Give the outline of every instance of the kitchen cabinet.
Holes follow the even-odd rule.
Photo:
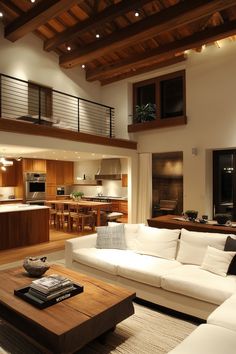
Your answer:
[[[74,169],[73,162],[67,161],[55,161],[56,163],[56,184],[59,185],[72,185],[73,183],[73,179]]]
[[[23,172],[46,172],[46,160],[40,159],[23,159]]]
[[[3,187],[13,187],[17,185],[17,162],[15,161],[13,161],[13,166],[10,166],[6,168],[6,171],[0,171],[0,186]]]
[[[122,187],[128,187],[128,174],[122,174]]]
[[[47,172],[46,181],[47,185],[56,185],[56,165],[57,161],[49,160],[47,160],[46,163],[46,174]]]

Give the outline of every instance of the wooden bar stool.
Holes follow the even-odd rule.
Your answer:
[[[46,201],[44,204],[50,208],[49,211],[49,225],[52,226],[56,227],[56,213],[55,204]]]
[[[65,223],[67,226],[67,231],[71,230],[70,229],[70,223],[69,219],[70,213],[69,208],[66,209],[66,205],[63,203],[57,203],[55,204],[56,216],[56,228],[59,229],[63,229],[63,231],[65,227]]]
[[[94,231],[95,221],[94,214],[92,213],[86,213],[83,211],[81,211],[81,207],[79,205],[71,204],[69,206],[70,213],[69,217],[70,221],[69,222],[70,226],[70,230],[73,231],[74,225],[75,224],[77,232],[78,231],[84,231],[84,227],[87,225],[90,226]]]

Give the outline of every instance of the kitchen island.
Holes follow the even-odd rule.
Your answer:
[[[26,246],[33,245],[49,241],[49,208],[45,206],[22,204],[16,204],[12,205],[6,204],[4,205],[0,205],[0,250],[4,250],[13,248]]]

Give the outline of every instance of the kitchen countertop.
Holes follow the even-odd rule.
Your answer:
[[[15,203],[17,204],[11,205],[5,205],[7,204],[0,205],[0,213],[24,211],[28,211],[44,209],[48,209],[50,208],[46,206],[34,205]]]

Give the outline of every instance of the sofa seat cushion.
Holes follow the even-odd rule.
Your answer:
[[[232,295],[236,290],[236,277],[232,275],[229,275],[225,277],[220,276],[202,269],[198,266],[192,265],[183,265],[181,266],[169,271],[168,273],[164,275],[162,279],[161,286],[163,289],[188,296],[194,298],[218,305],[219,305]]]
[[[118,267],[118,275],[122,277],[126,278],[142,283],[157,287],[161,287],[161,277],[172,269],[181,266],[181,264],[174,260],[168,260],[161,258],[145,255],[135,254],[130,258],[127,257],[120,259]]]
[[[208,324],[203,324],[198,327],[186,338],[175,348],[168,354],[235,354],[236,349],[236,339],[235,332],[227,329],[212,325]]]
[[[211,313],[207,320],[208,323],[211,324],[216,325],[236,331],[236,294],[234,295],[233,295],[229,298],[215,310]]]
[[[121,259],[132,259],[132,257],[136,255],[133,251],[126,250],[110,249],[85,248],[84,248],[73,251],[72,256],[73,260],[84,265],[103,271],[110,274],[117,275],[117,267]]]

